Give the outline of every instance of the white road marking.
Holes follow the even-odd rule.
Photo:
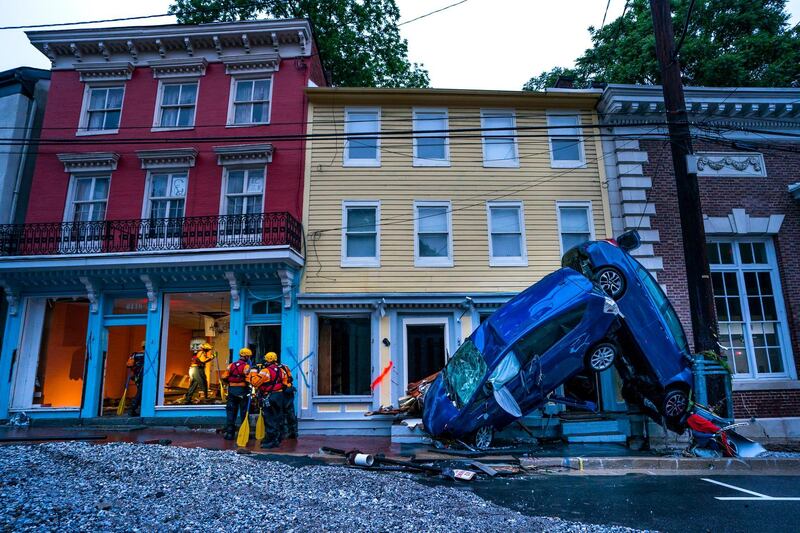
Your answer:
[[[747,497],[715,497],[715,499],[723,501],[800,501],[800,497],[774,497],[725,483],[711,479],[705,478],[700,478],[704,481],[742,492],[744,493],[754,495]]]

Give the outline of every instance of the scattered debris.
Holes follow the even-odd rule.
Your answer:
[[[106,440],[108,435],[37,435],[22,435],[0,436],[0,442],[25,442],[48,441],[78,441],[101,440]]]
[[[7,425],[11,426],[20,427],[26,427],[30,425],[30,419],[27,414],[23,411],[14,414],[8,421]]]
[[[398,407],[388,406],[381,406],[378,410],[365,413],[365,416],[390,415],[420,418],[422,411],[422,406],[420,398],[423,397],[429,386],[438,377],[439,371],[419,381],[409,384],[406,393],[408,394],[398,399]]]

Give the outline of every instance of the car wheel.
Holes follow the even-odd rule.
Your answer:
[[[625,279],[622,273],[617,269],[613,267],[604,267],[597,270],[595,274],[595,280],[604,292],[616,300],[621,297],[625,290]]]
[[[597,373],[602,372],[612,367],[617,356],[617,348],[614,344],[606,342],[595,346],[587,352],[586,360],[587,366],[589,369]]]
[[[662,403],[662,412],[667,418],[676,419],[683,415],[687,411],[689,404],[688,394],[684,391],[679,389],[674,389],[667,392]]]
[[[494,431],[491,426],[483,426],[476,431],[473,436],[474,444],[477,449],[486,449],[490,448],[492,443]]]

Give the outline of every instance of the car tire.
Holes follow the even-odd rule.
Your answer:
[[[614,267],[602,267],[595,272],[595,281],[605,293],[615,300],[617,300],[624,294],[626,287],[626,283],[625,278],[621,271]]]
[[[481,450],[490,448],[493,440],[494,434],[494,430],[492,426],[483,426],[477,430],[473,433],[472,438],[473,443],[477,449]]]
[[[586,355],[586,367],[593,372],[598,373],[605,371],[612,367],[618,355],[618,349],[613,343],[607,342],[603,342],[591,348]]]
[[[672,389],[666,393],[662,402],[662,414],[668,419],[674,420],[678,419],[685,414],[689,406],[689,397],[686,391],[679,389]]]

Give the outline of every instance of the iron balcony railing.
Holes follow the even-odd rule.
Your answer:
[[[300,222],[287,212],[260,213],[260,214],[94,221],[82,221],[58,223],[36,223],[13,225],[0,225],[0,255],[9,256],[112,253],[198,249],[223,247],[227,248],[269,246],[288,246],[301,253],[302,231]]]

